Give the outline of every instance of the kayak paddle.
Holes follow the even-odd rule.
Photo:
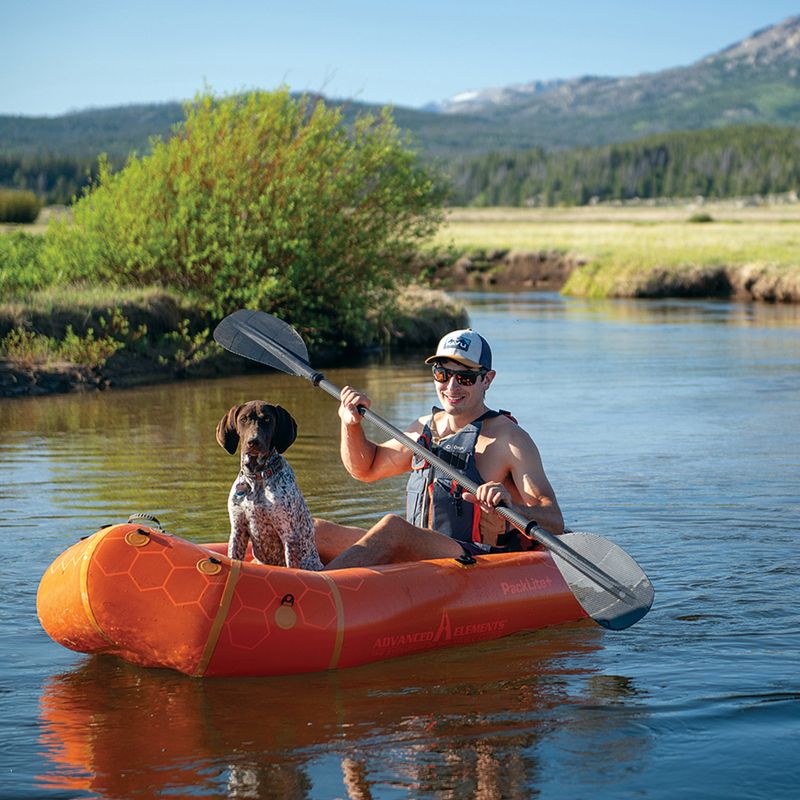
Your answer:
[[[495,509],[498,514],[549,551],[567,584],[586,613],[600,625],[613,630],[625,629],[641,619],[651,608],[654,596],[652,584],[634,559],[618,546],[602,537],[587,533],[567,533],[557,537],[513,509],[500,505]],[[308,363],[308,351],[300,335],[289,325],[276,317],[255,310],[239,310],[225,317],[214,330],[214,338],[223,347],[233,353],[292,375],[304,378],[339,400],[341,391]],[[365,407],[358,407],[361,415],[385,433],[434,466],[443,474],[471,493],[475,493],[478,485],[396,427]]]

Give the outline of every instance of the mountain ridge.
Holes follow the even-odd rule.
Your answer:
[[[529,98],[545,99],[559,94],[569,96],[586,92],[588,87],[596,86],[622,88],[651,84],[664,78],[709,77],[703,75],[708,67],[720,67],[729,71],[744,62],[751,66],[761,68],[774,65],[776,61],[789,59],[793,64],[789,71],[789,77],[796,78],[800,64],[800,14],[758,30],[749,36],[701,59],[687,66],[676,66],[657,71],[647,71],[631,76],[611,76],[585,75],[574,78],[549,81],[537,80],[500,87],[463,91],[439,104],[430,104],[426,107],[444,113],[479,114],[497,110],[499,106],[512,106],[522,104]]]
[[[397,106],[392,109],[397,125],[411,134],[415,146],[427,157],[450,159],[484,153],[535,148],[555,150],[604,145],[671,131],[703,129],[745,124],[800,125],[800,14],[760,30],[687,66],[623,77],[593,76],[532,82],[457,94],[461,101],[445,110]],[[53,117],[0,116],[0,156],[26,157],[47,155],[93,158],[102,151],[121,161],[131,152],[147,152],[151,136],[166,137],[183,117],[183,103],[172,102],[87,109]],[[357,102],[326,99],[330,104],[343,104],[347,121],[364,111],[375,111],[378,106]]]

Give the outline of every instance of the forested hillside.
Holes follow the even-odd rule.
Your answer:
[[[768,126],[742,126],[730,128],[665,134],[616,145],[549,153],[539,148],[518,152],[497,153],[452,162],[446,167],[452,181],[451,202],[455,205],[495,206],[580,205],[595,201],[628,200],[634,198],[704,197],[717,198],[783,193],[800,189],[800,129]]]
[[[69,204],[98,173],[98,162],[97,158],[49,155],[33,156],[8,156],[0,155],[0,187],[32,191],[47,204]],[[121,164],[124,160],[118,159],[115,163]]]
[[[730,128],[664,134],[602,147],[547,152],[541,148],[491,153],[481,156],[439,159],[438,163],[445,180],[450,184],[449,203],[460,206],[498,206],[582,205],[591,202],[616,200],[695,197],[722,198],[783,193],[800,189],[800,128],[769,126],[741,126]],[[0,186],[32,190],[47,203],[69,203],[97,174],[97,159],[50,156],[0,156]],[[111,163],[121,167],[125,160],[117,157]]]

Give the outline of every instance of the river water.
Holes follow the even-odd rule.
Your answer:
[[[37,623],[34,600],[39,577],[52,559],[78,538],[138,510],[156,513],[171,532],[197,540],[226,539],[226,496],[238,464],[213,441],[215,424],[232,403],[257,397],[282,404],[297,418],[300,434],[288,455],[314,514],[364,526],[403,505],[401,480],[363,486],[349,479],[338,461],[336,402],[300,379],[269,373],[103,393],[0,401],[0,547],[4,599],[0,612],[0,798],[272,797],[277,798],[795,798],[800,788],[800,619],[795,602],[800,571],[800,313],[794,308],[698,302],[585,301],[544,294],[465,294],[473,326],[493,343],[498,374],[488,400],[512,411],[536,440],[570,528],[601,533],[635,556],[654,583],[657,597],[651,613],[627,632],[609,633],[588,621],[354,669],[274,679],[194,680],[171,672],[139,669],[111,658],[79,655],[53,644]],[[371,394],[376,412],[401,426],[425,411],[434,398],[428,371],[405,356],[325,373],[336,384],[352,383]]]

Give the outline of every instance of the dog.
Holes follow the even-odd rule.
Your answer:
[[[222,417],[216,428],[216,440],[229,453],[234,455],[241,441],[240,471],[230,490],[228,503],[231,531],[228,546],[228,556],[233,559],[245,559],[248,541],[252,543],[254,559],[260,563],[318,571],[323,568],[316,545],[312,518],[305,500],[299,488],[292,468],[282,455],[296,439],[297,425],[292,416],[280,406],[257,400],[234,406]]]

